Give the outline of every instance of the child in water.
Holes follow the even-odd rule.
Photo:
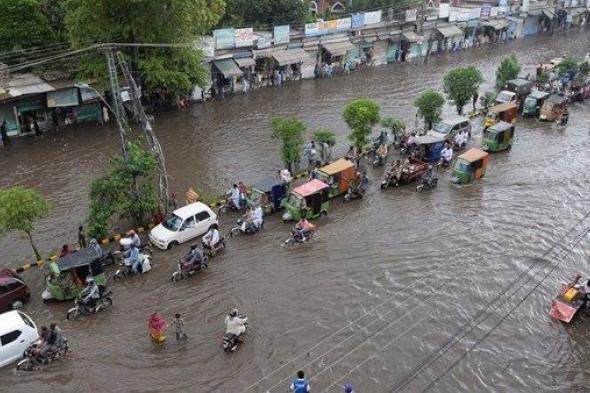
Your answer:
[[[181,317],[181,314],[177,313],[176,312],[175,317],[170,326],[174,325],[176,329],[176,340],[179,341],[186,340],[187,336],[184,332],[184,321]]]

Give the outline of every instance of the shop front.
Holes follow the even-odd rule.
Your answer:
[[[76,113],[75,109],[79,104],[79,97],[78,88],[73,87],[52,91],[47,93],[47,111],[55,125],[70,125],[76,122]]]
[[[456,26],[450,25],[451,26],[441,27],[437,28],[437,33],[436,35],[438,43],[438,52],[447,51],[452,51],[460,49],[463,47],[464,37],[463,31]]]
[[[482,26],[484,30],[482,40],[482,44],[489,43],[497,43],[507,40],[507,29],[509,25],[508,21],[504,19],[495,19],[497,20],[492,20],[481,22],[481,26]]]
[[[402,33],[401,48],[400,61],[408,61],[413,58],[420,56],[421,52],[421,48],[423,41],[423,36],[418,35],[415,31],[406,31]]]
[[[388,40],[387,53],[387,63],[394,63],[401,62],[402,34],[397,34],[393,36],[390,36]]]
[[[346,61],[347,51],[354,50],[355,46],[348,40],[345,41],[321,43],[321,52],[320,57],[321,65],[324,77],[333,75],[336,70],[342,70]]]
[[[245,92],[251,89],[255,84],[255,69],[256,62],[253,58],[251,53],[245,53],[234,54],[234,61],[238,66],[242,73],[237,82],[240,87],[238,88]]]
[[[242,75],[243,73],[236,63],[231,57],[227,59],[217,60],[213,61],[212,77],[213,85],[217,99],[218,98],[222,100],[226,92],[234,92],[237,77]]]
[[[274,59],[276,67],[282,76],[281,80],[284,81],[293,80],[302,78],[302,64],[309,58],[309,54],[304,49],[299,47],[300,48],[290,48],[283,50],[276,50],[272,52],[272,58]]]

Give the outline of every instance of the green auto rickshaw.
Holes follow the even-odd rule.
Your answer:
[[[489,152],[496,152],[505,150],[511,147],[514,135],[515,125],[501,121],[493,125],[483,131],[482,145],[482,150]]]
[[[110,252],[100,252],[91,246],[80,250],[69,255],[60,258],[56,261],[50,263],[50,272],[45,278],[46,287],[42,295],[43,301],[54,300],[58,300],[62,301],[75,299],[86,285],[85,281],[87,276],[93,276],[98,286],[107,286],[107,278],[104,272],[103,264],[105,259],[113,258]]]
[[[544,101],[551,95],[546,92],[535,90],[528,95],[524,101],[523,106],[522,113],[523,117],[532,116],[536,117],[540,114],[540,109],[543,105]]]
[[[486,168],[489,162],[489,154],[477,148],[472,148],[458,157],[454,165],[452,173],[451,182],[458,184],[468,184],[479,179],[485,175]]]
[[[285,212],[282,217],[284,222],[292,220],[297,221],[303,218],[310,219],[314,219],[321,216],[326,215],[329,205],[329,185],[317,179],[314,179],[292,190],[285,204]]]

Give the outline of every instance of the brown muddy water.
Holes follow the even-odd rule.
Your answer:
[[[558,129],[555,124],[519,119],[513,149],[493,155],[485,179],[469,187],[450,186],[448,173],[442,173],[437,191],[418,195],[412,186],[380,192],[377,185],[383,169],[368,169],[373,181],[367,198],[349,203],[333,202],[328,216],[318,222],[317,236],[312,243],[286,249],[280,247],[290,228],[272,216],[261,234],[228,240],[227,252],[213,260],[207,272],[172,285],[169,278],[184,247],[154,254],[154,269],[148,274],[112,284],[114,307],[76,324],[65,321],[65,311],[71,304],[43,304],[40,300],[42,273],[33,271],[24,274],[35,294],[25,309],[39,325],[58,320],[73,349],[66,358],[37,372],[18,374],[10,367],[0,370],[1,392],[86,392],[105,390],[116,392],[286,392],[296,370],[304,368],[315,392],[338,393],[345,382],[352,382],[359,393],[402,392],[583,392],[589,390],[590,318],[582,317],[569,327],[553,321],[547,316],[550,300],[560,283],[577,271],[588,274],[590,247],[586,234],[590,227],[589,204],[590,124],[588,104],[573,104],[568,128]],[[581,57],[590,49],[588,32],[570,31],[567,36],[539,37],[432,58],[429,63],[377,67],[330,80],[306,81],[191,107],[189,112],[162,114],[155,123],[167,160],[173,191],[182,194],[191,184],[218,193],[239,179],[250,183],[271,174],[281,166],[276,143],[270,137],[269,119],[274,115],[297,116],[305,121],[309,130],[328,127],[339,135],[336,153],[345,153],[347,129],[340,115],[346,102],[361,95],[379,101],[383,115],[397,115],[413,125],[413,99],[425,88],[440,89],[443,73],[456,66],[477,65],[484,73],[488,90],[494,82],[494,71],[503,56],[514,50],[529,73],[539,61],[569,52]],[[21,184],[37,187],[54,205],[52,216],[40,222],[34,235],[43,250],[76,240],[76,229],[87,213],[87,186],[93,177],[101,174],[119,142],[115,129],[87,127],[47,135],[39,139],[19,139],[0,153],[1,186]],[[171,318],[176,311],[184,315],[189,341],[179,346],[170,339],[164,347],[154,348],[147,336],[146,317],[155,310]],[[250,326],[245,345],[229,356],[221,351],[224,314],[235,305],[249,316]],[[10,266],[30,252],[26,241],[14,235],[0,240],[2,261]],[[227,233],[235,217],[222,216],[222,231]]]

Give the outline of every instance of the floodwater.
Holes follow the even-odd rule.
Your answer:
[[[115,392],[286,392],[296,370],[304,369],[315,392],[339,392],[343,383],[352,382],[359,392],[588,392],[590,352],[590,318],[583,317],[567,327],[548,318],[549,303],[559,284],[579,270],[588,275],[590,247],[586,234],[590,228],[588,179],[590,128],[587,104],[574,104],[567,129],[557,129],[554,124],[519,119],[513,149],[493,156],[485,179],[466,188],[449,185],[449,173],[442,173],[437,191],[418,195],[411,186],[379,192],[377,183],[383,169],[368,169],[373,182],[367,198],[349,203],[333,202],[328,216],[317,222],[319,228],[313,243],[287,249],[280,247],[290,227],[271,217],[259,235],[229,239],[227,252],[211,261],[209,271],[172,285],[169,279],[182,249],[154,253],[154,271],[112,284],[114,307],[79,323],[66,322],[64,316],[69,304],[41,304],[41,272],[24,273],[34,290],[34,298],[25,308],[39,325],[58,320],[73,348],[68,357],[37,372],[18,375],[10,367],[0,371],[1,385],[11,392],[87,392],[105,388]],[[413,125],[413,99],[425,88],[439,89],[443,73],[456,66],[475,65],[483,71],[490,89],[501,57],[515,50],[528,73],[538,62],[568,52],[581,56],[589,49],[590,37],[587,32],[570,31],[567,36],[539,37],[432,58],[427,65],[382,66],[330,80],[305,81],[193,107],[185,113],[169,113],[157,118],[156,128],[166,155],[172,189],[180,194],[194,184],[210,192],[221,192],[238,179],[251,183],[281,168],[276,142],[270,138],[269,120],[276,115],[300,117],[310,129],[329,128],[338,134],[337,153],[345,153],[347,129],[340,115],[347,101],[364,95],[380,102],[383,115],[398,115]],[[88,127],[15,142],[0,154],[1,185],[27,184],[44,192],[54,205],[52,216],[40,222],[34,235],[43,250],[76,240],[76,228],[86,215],[88,182],[104,171],[109,156],[117,150],[118,136],[112,129]],[[184,316],[189,341],[178,346],[171,338],[164,347],[154,348],[147,336],[146,317],[155,310],[170,318],[178,311]],[[250,327],[245,343],[235,354],[224,354],[220,347],[225,312],[235,306],[249,315]],[[12,235],[1,241],[3,263],[31,254],[25,240]],[[229,231],[234,216],[222,216],[222,231]]]

